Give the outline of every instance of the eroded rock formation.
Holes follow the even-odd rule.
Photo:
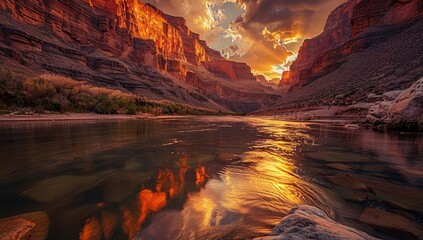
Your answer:
[[[354,105],[361,102],[366,102],[369,94],[381,95],[385,92],[406,89],[423,76],[423,34],[423,0],[406,0],[402,1],[390,0],[377,0],[373,1],[351,0],[334,10],[329,17],[324,31],[321,35],[306,41],[300,50],[298,58],[291,67],[291,80],[298,82],[289,88],[288,95],[274,105],[274,111],[283,111],[284,109],[328,105]],[[328,46],[324,43],[332,41]],[[339,25],[335,20],[339,19]]]
[[[384,25],[400,23],[416,17],[423,14],[422,12],[423,8],[423,1],[419,0],[379,0],[375,1],[367,0],[363,0],[354,8],[353,15],[351,20],[352,28],[352,36],[354,36],[367,29],[367,28],[379,25]]]
[[[230,61],[222,59],[211,59],[213,60],[203,62],[203,64],[204,68],[216,75],[223,78],[234,80],[234,81],[239,80],[246,80],[255,81],[256,79],[253,75],[251,71],[251,68],[245,63]]]
[[[392,33],[400,30],[396,29],[389,29],[383,30],[376,27],[400,24],[417,17],[423,14],[423,0],[407,0],[403,1],[397,0],[350,0],[333,11],[329,16],[325,27],[323,33],[316,37],[305,41],[300,49],[298,57],[291,67],[291,80],[298,83],[293,90],[301,88],[311,83],[316,79],[326,75],[336,70],[346,61],[346,57],[385,40]]]
[[[325,52],[347,41],[351,34],[352,28],[350,23],[353,13],[354,7],[362,0],[352,0],[343,4],[334,10],[328,17],[326,24],[322,33],[314,38],[305,40],[299,51],[298,56],[290,68],[290,81],[296,83],[300,83],[300,86],[306,84],[311,74],[311,69],[314,61]]]
[[[187,76],[188,72],[203,71],[202,64],[214,74],[213,81],[216,86],[224,78],[236,81],[241,80],[255,80],[248,65],[224,60],[220,53],[208,47],[205,41],[200,40],[200,36],[187,28],[185,19],[168,15],[153,6],[138,1],[124,0],[81,0],[69,1],[53,0],[49,1],[33,0],[4,0],[0,4],[0,62],[6,67],[30,74],[49,72],[60,74],[106,86],[123,89],[154,99],[163,99],[222,110],[226,109],[237,110],[236,104],[217,104],[210,96],[204,95],[209,86],[189,86],[192,76]],[[215,99],[223,98],[230,101],[232,97],[222,96],[216,93],[210,93]],[[237,88],[224,86],[236,92],[232,95],[246,95]],[[189,65],[194,65],[195,70],[188,70]],[[257,92],[262,92],[258,84]],[[254,98],[247,102],[255,102]]]
[[[398,91],[385,93],[383,100],[375,103],[370,107],[367,117],[367,121],[373,124],[384,126],[394,129],[407,130],[423,130],[423,78],[422,78],[416,82],[409,88],[401,92]]]

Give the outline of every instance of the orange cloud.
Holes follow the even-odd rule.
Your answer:
[[[298,51],[304,39],[318,35],[322,30],[329,12],[347,0],[277,0],[186,0],[182,1],[176,0],[143,0],[156,6],[164,12],[186,18],[189,28],[196,32],[213,47],[221,52],[224,57],[234,60],[248,63],[256,73],[261,73],[270,78],[280,77],[281,71],[289,66],[295,58]]]

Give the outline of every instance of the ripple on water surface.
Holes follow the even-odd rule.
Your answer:
[[[421,135],[386,134],[360,129],[349,129],[327,125],[264,120],[250,118],[203,117],[137,121],[95,121],[48,123],[24,123],[2,124],[0,128],[0,141],[3,156],[0,165],[1,205],[0,218],[33,212],[44,214],[42,225],[48,225],[48,239],[129,239],[244,239],[267,234],[291,208],[299,204],[315,205],[340,222],[388,239],[403,236],[414,237],[421,230],[423,207],[423,163],[417,160],[423,158],[423,143]],[[367,213],[374,214],[373,209],[382,210],[383,216],[401,220],[407,233],[391,231],[392,226],[376,226]]]

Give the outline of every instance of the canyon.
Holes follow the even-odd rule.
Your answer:
[[[144,96],[153,100],[168,100],[179,103],[221,111],[248,112],[270,105],[280,99],[280,94],[271,88],[263,86],[257,82],[247,64],[224,59],[219,52],[210,48],[205,41],[201,40],[199,35],[188,29],[184,18],[168,15],[151,5],[136,1],[122,0],[79,0],[73,1],[5,0],[0,3],[0,64],[24,76],[34,76],[45,73],[51,73],[66,76],[100,86],[121,90]]]
[[[288,81],[294,83],[289,90],[292,93],[285,97],[277,106],[291,107],[303,102],[313,105],[326,105],[337,101],[348,104],[357,101],[365,100],[369,93],[381,94],[385,91],[404,89],[408,88],[423,75],[422,62],[423,38],[422,34],[423,1],[417,0],[398,1],[394,0],[380,0],[376,1],[362,0],[350,0],[337,8],[330,14],[322,33],[314,38],[305,40],[299,51],[298,59],[291,64]]]

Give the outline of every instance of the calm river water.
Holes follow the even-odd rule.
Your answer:
[[[296,205],[303,204],[317,206],[340,222],[385,239],[405,237],[389,230],[368,225],[359,220],[366,207],[377,208],[404,217],[421,226],[423,219],[423,136],[415,134],[386,134],[363,129],[349,129],[339,126],[311,123],[301,123],[233,117],[188,117],[169,119],[106,121],[30,122],[0,123],[1,160],[0,165],[0,218],[25,214],[38,223],[37,233],[40,238],[56,239],[245,239],[265,235]]]

